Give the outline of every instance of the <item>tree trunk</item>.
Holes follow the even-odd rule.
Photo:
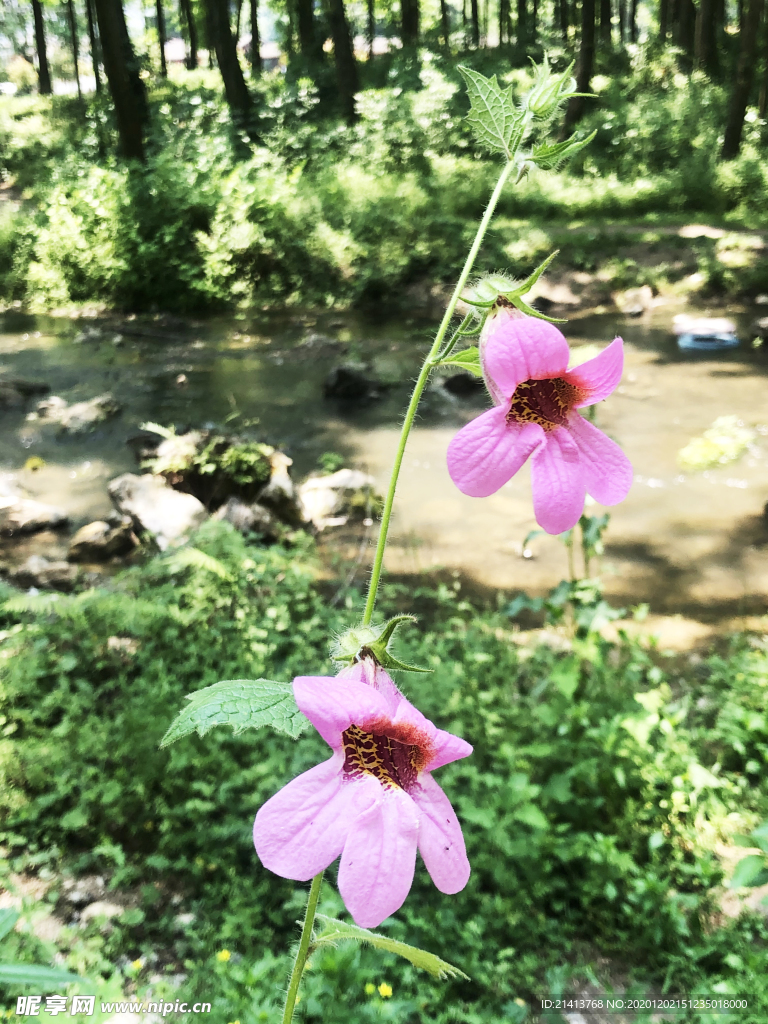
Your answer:
[[[568,0],[559,0],[560,30],[564,45],[567,46],[569,37],[569,15]]]
[[[242,13],[243,0],[237,0],[236,20],[234,36],[236,47],[240,40],[241,29]]]
[[[595,47],[595,0],[582,0],[581,15],[581,40],[576,74],[577,92],[582,93],[589,93],[594,65]],[[574,127],[584,114],[584,96],[573,96],[569,101],[566,111],[563,129],[564,136],[570,135]]]
[[[711,75],[717,71],[717,57],[715,11],[715,0],[700,0],[695,23],[694,50],[694,57],[696,65]]]
[[[768,19],[766,17],[764,27],[763,50],[764,63],[758,101],[758,114],[761,119],[765,119],[768,108]]]
[[[89,40],[95,84],[95,89],[97,93],[101,93],[101,79],[99,65],[100,61],[99,48],[95,25],[95,19],[93,7],[93,0],[86,0],[87,23],[89,36]]]
[[[607,48],[611,48],[612,44],[612,5],[611,0],[600,0],[600,37],[602,42]]]
[[[298,30],[299,50],[304,60],[308,63],[317,62],[322,56],[322,44],[316,31],[312,0],[296,0],[297,26]]]
[[[629,36],[629,41],[636,44],[638,40],[637,23],[637,14],[638,0],[630,0]]]
[[[186,61],[186,66],[188,70],[196,69],[198,65],[198,36],[194,13],[192,7],[191,0],[179,0],[180,22],[187,27],[188,51]]]
[[[669,0],[660,0],[659,13],[659,40],[663,47],[666,42],[668,33],[669,11]]]
[[[129,159],[144,160],[144,136],[148,121],[148,110],[144,85],[139,75],[139,65],[128,34],[121,0],[94,0],[105,71],[115,110],[122,155]]]
[[[252,110],[252,102],[238,58],[235,42],[230,28],[228,0],[205,0],[206,15],[209,28],[208,35],[214,46],[217,61],[224,85],[226,99],[234,123],[248,134],[252,141],[257,141],[258,137],[250,124],[250,117]]]
[[[535,44],[537,39],[538,21],[538,6],[539,0],[533,0],[532,17],[529,36],[531,44]]]
[[[472,42],[475,48],[479,47],[480,36],[479,17],[478,0],[471,0],[471,12]]]
[[[79,72],[79,46],[77,32],[76,19],[73,0],[67,0],[67,13],[72,51],[74,63],[75,76],[78,98],[82,103],[82,93]]]
[[[627,9],[626,0],[618,0],[618,26],[619,44],[623,47],[627,40]]]
[[[369,62],[373,60],[374,54],[375,22],[375,0],[367,0],[367,37],[368,59]]]
[[[498,23],[499,45],[502,46],[505,42],[509,42],[508,24],[509,20],[509,0],[499,0],[498,11]]]
[[[40,95],[52,95],[52,90],[50,72],[47,55],[44,20],[40,0],[32,0],[36,47],[38,63],[38,90]]]
[[[419,8],[419,0],[401,0],[401,40],[403,47],[414,47],[418,46],[420,13]]]
[[[517,30],[516,39],[517,47],[524,50],[527,46],[528,40],[527,11],[527,7],[526,0],[517,0]]]
[[[350,31],[343,0],[328,0],[327,9],[334,50],[334,59],[339,96],[344,115],[349,123],[353,123],[357,118],[355,95],[359,90],[359,80]]]
[[[252,75],[255,78],[260,76],[263,71],[260,50],[261,45],[258,18],[258,0],[250,0],[251,49],[250,50],[250,60]]]
[[[677,9],[678,16],[676,41],[689,57],[693,56],[695,32],[696,9],[692,0],[678,0]]]
[[[449,12],[446,0],[440,0],[441,20],[441,26],[444,43],[444,46],[446,55],[450,55],[450,21]]]
[[[160,53],[161,76],[167,78],[167,66],[165,54],[165,44],[166,38],[164,12],[162,4],[162,0],[155,0],[157,24],[158,41]]]
[[[739,55],[734,84],[730,99],[728,114],[721,156],[725,160],[732,159],[738,155],[740,148],[744,119],[752,88],[753,83],[761,18],[764,0],[747,0],[744,13],[744,28],[741,34]]]

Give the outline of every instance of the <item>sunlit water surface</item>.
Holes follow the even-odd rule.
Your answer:
[[[384,491],[409,390],[434,326],[432,321],[374,319],[352,314],[262,316],[257,319],[155,327],[137,324],[107,329],[98,337],[83,337],[82,322],[9,313],[0,318],[0,365],[10,374],[47,381],[53,392],[72,402],[111,391],[123,412],[87,436],[61,437],[53,427],[25,421],[34,399],[25,408],[0,411],[0,466],[36,498],[67,508],[74,528],[109,511],[106,482],[119,473],[137,470],[128,439],[148,420],[183,429],[258,419],[250,430],[289,452],[298,477],[312,470],[320,453],[334,449],[374,476]],[[688,621],[737,623],[765,613],[768,590],[768,436],[764,431],[742,459],[702,474],[681,474],[677,451],[720,416],[738,414],[748,425],[768,425],[767,353],[750,345],[748,327],[755,310],[737,315],[743,340],[741,349],[719,355],[679,354],[670,329],[672,312],[662,308],[636,321],[615,312],[572,319],[564,330],[572,344],[605,343],[620,333],[626,341],[626,368],[621,388],[597,410],[597,424],[622,444],[635,466],[636,481],[626,501],[613,511],[601,570],[610,599],[631,607],[646,601],[658,613],[682,613]],[[565,549],[555,537],[535,536],[522,558],[522,541],[534,528],[527,468],[494,496],[480,500],[461,495],[448,478],[444,452],[453,433],[487,404],[483,394],[459,398],[432,386],[406,452],[388,558],[391,571],[420,572],[440,566],[461,571],[482,586],[541,593],[565,576]],[[384,386],[376,399],[353,405],[323,398],[323,382],[332,366],[349,360],[363,362]],[[13,544],[4,555],[15,562],[32,550],[55,554],[65,552],[67,535],[48,533]],[[349,530],[324,539],[322,544],[352,558],[363,538]],[[46,464],[35,472],[23,467],[30,456],[40,456]],[[158,337],[126,332],[154,331]]]

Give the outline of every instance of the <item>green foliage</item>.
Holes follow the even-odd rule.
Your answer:
[[[725,927],[712,924],[712,889],[723,880],[715,843],[765,817],[768,734],[765,711],[768,653],[763,644],[736,638],[731,648],[696,663],[666,658],[649,645],[626,639],[611,644],[592,631],[555,649],[521,646],[507,616],[463,599],[458,581],[416,588],[387,585],[381,615],[394,615],[408,596],[422,624],[400,641],[399,658],[432,668],[430,676],[402,676],[400,684],[427,716],[473,743],[474,755],[437,773],[463,824],[473,874],[465,891],[451,898],[437,892],[420,866],[405,907],[379,932],[448,959],[472,979],[435,982],[396,955],[343,942],[316,948],[301,990],[306,1021],[323,1021],[332,1005],[336,1024],[412,1018],[443,1024],[461,1019],[496,1024],[501,1007],[530,1003],[547,983],[546,970],[566,963],[575,979],[598,957],[638,965],[638,984],[665,981],[671,990],[751,992],[750,1024],[768,1005],[764,968],[768,930],[749,915]],[[80,943],[88,941],[88,962],[107,974],[111,963],[155,957],[184,978],[173,997],[214,1001],[214,1022],[273,1020],[289,966],[288,950],[305,894],[259,867],[249,831],[257,807],[289,779],[327,757],[328,748],[312,730],[297,739],[268,730],[211,729],[202,740],[191,733],[163,751],[158,746],[185,694],[199,691],[222,679],[289,678],[309,671],[328,674],[327,639],[358,618],[362,598],[351,593],[343,610],[331,608],[316,577],[312,546],[253,548],[225,524],[209,523],[195,538],[195,548],[226,570],[214,573],[207,562],[164,555],[125,571],[103,588],[45,603],[25,596],[6,603],[0,645],[0,839],[13,869],[102,873],[131,906],[106,937],[97,930],[61,939],[71,967],[83,962]],[[344,915],[339,897],[327,885],[320,910],[331,919]],[[394,990],[391,998],[377,991],[382,982]]]

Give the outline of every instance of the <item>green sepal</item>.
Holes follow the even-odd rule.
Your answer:
[[[309,727],[309,722],[297,706],[291,684],[263,679],[251,680],[229,680],[220,682],[187,695],[190,704],[183,708],[162,739],[160,746],[164,747],[194,732],[202,737],[216,725],[230,724],[236,734],[247,728],[259,728],[268,726],[295,739]]]
[[[426,673],[433,670],[408,665],[395,658],[387,649],[397,626],[406,621],[416,622],[415,616],[405,614],[397,616],[380,625],[368,625],[354,627],[337,637],[331,649],[331,658],[339,664],[351,665],[368,655],[372,656],[381,667],[404,671]]]
[[[504,297],[523,313],[551,323],[566,323],[566,319],[549,317],[533,308],[525,302],[522,296],[528,293],[559,253],[559,250],[555,250],[522,282],[511,291],[503,293]]]
[[[334,919],[318,913],[315,918],[324,924],[323,930],[313,938],[313,946],[332,945],[342,941],[352,941],[371,945],[378,949],[401,956],[418,968],[424,970],[437,979],[454,978],[458,977],[470,980],[464,972],[439,958],[435,954],[345,922]]]
[[[478,377],[483,377],[482,369],[480,364],[479,351],[476,345],[468,348],[452,353],[445,359],[441,361],[439,365],[446,366],[455,366],[467,371]]]
[[[527,160],[545,171],[555,169],[574,154],[587,146],[597,136],[594,130],[590,135],[580,138],[575,134],[565,141],[552,144],[544,143],[534,147]]]
[[[85,981],[82,977],[60,969],[43,966],[20,963],[0,963],[0,983],[11,985],[32,985],[40,988],[50,985],[66,984]]]
[[[514,157],[522,139],[526,115],[516,104],[512,94],[512,86],[502,90],[495,75],[491,78],[487,78],[472,69],[459,65],[458,69],[466,83],[471,106],[467,119],[478,141],[492,151],[501,152],[510,160]]]

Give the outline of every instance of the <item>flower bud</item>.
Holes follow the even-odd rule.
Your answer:
[[[576,83],[570,74],[572,66],[559,75],[553,75],[550,71],[546,60],[537,74],[537,79],[532,90],[525,99],[525,105],[532,115],[539,120],[545,120],[554,114],[557,108],[576,88]]]

